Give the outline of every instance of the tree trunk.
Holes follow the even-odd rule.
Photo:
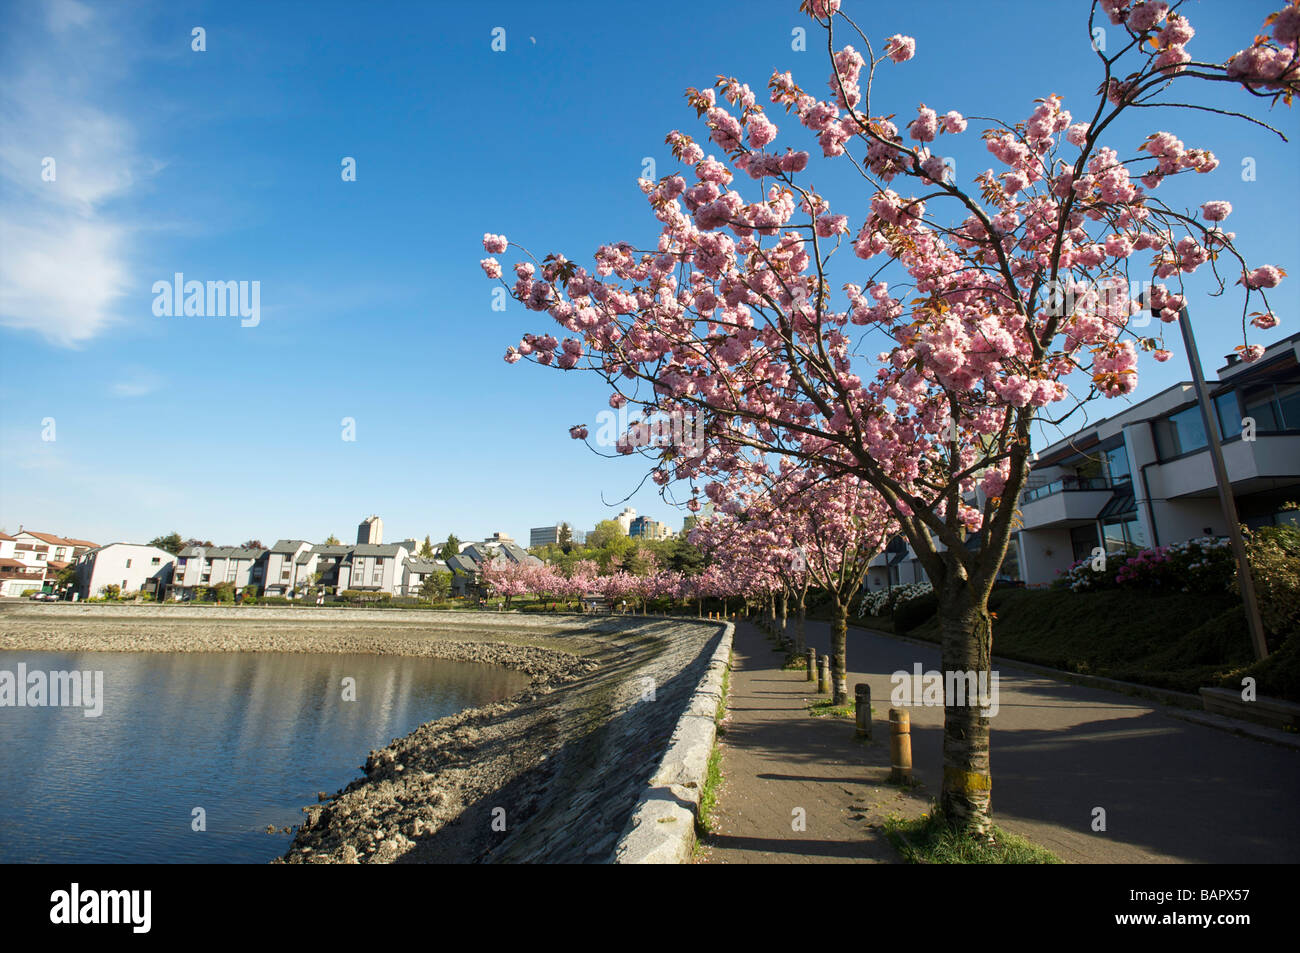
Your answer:
[[[940,798],[940,806],[949,824],[968,836],[989,837],[992,828],[991,809],[990,727],[988,716],[982,712],[978,697],[945,700],[943,751],[943,780]],[[971,596],[963,583],[955,591],[943,594],[939,606],[942,664],[946,684],[948,672],[964,673],[973,672],[984,685],[990,685],[992,622],[987,609],[987,599],[980,600],[981,605],[972,605]]]
[[[806,637],[805,632],[806,614],[805,597],[801,595],[798,605],[798,609],[796,625],[796,650],[799,655],[803,655],[806,650]]]
[[[781,606],[780,637],[783,642],[788,641],[788,593],[783,589],[781,595]]]
[[[702,618],[702,597],[697,597],[697,618]]]
[[[846,653],[847,649],[847,628],[848,606],[837,599],[831,629],[832,705],[839,706],[848,704]]]

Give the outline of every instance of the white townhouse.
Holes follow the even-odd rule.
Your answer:
[[[266,550],[240,547],[218,547],[188,546],[181,550],[176,559],[176,566],[170,589],[171,596],[178,600],[192,597],[196,588],[210,588],[223,583],[233,583],[237,595],[250,586],[262,588]]]
[[[430,576],[436,573],[449,573],[450,569],[444,561],[435,559],[420,559],[412,557],[405,560],[403,568],[404,570],[399,595],[418,597],[424,581]]]
[[[347,583],[338,582],[338,592],[348,589],[366,591],[380,591],[397,594],[403,583],[406,562],[412,554],[405,544],[362,544],[353,546],[347,560],[349,567]]]
[[[1021,497],[1022,529],[1016,534],[1023,580],[1032,586],[1051,582],[1058,574],[1099,547],[1108,552],[1167,545],[1202,536],[1227,536],[1200,409],[1192,383],[1180,383],[1040,451]],[[1251,528],[1300,520],[1300,513],[1288,507],[1300,500],[1300,333],[1269,345],[1260,359],[1248,365],[1232,356],[1207,385],[1222,443],[1224,462],[1241,523]]]
[[[298,553],[294,560],[293,585],[289,593],[291,597],[301,594],[311,587],[318,586],[326,592],[337,593],[349,587],[351,568],[348,558],[353,546],[338,544],[318,544]]]
[[[1035,587],[1049,584],[1068,567],[1102,547],[1107,553],[1166,545],[1204,536],[1227,536],[1204,427],[1193,383],[1181,382],[1038,451],[1020,498],[1021,527],[1014,536],[1000,575]],[[1250,528],[1300,521],[1300,441],[1300,336],[1300,332],[1269,345],[1260,359],[1248,365],[1233,354],[1206,384],[1221,437],[1225,464],[1240,522]],[[910,547],[898,541],[872,562],[863,591],[927,580]],[[966,501],[982,507],[983,496],[977,492]]]
[[[103,595],[109,584],[118,586],[121,594],[144,592],[157,596],[165,591],[170,582],[176,557],[160,548],[142,544],[112,543],[87,551],[77,559],[74,592],[81,598]]]
[[[44,566],[34,567],[17,558],[16,546],[17,542],[16,538],[0,531],[0,596],[13,597],[21,596],[24,591],[41,589],[45,576]]]
[[[40,568],[52,566],[59,570],[99,544],[85,540],[66,538],[47,533],[23,530],[20,526],[20,531],[13,537],[15,542],[13,556],[31,567]]]
[[[267,553],[264,574],[263,595],[291,596],[299,582],[297,575],[298,558],[312,549],[311,543],[301,540],[277,540]]]

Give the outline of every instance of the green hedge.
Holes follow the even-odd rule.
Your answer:
[[[892,616],[894,631],[901,634],[909,632],[935,616],[938,610],[938,597],[933,593],[929,593],[902,603],[895,607]]]

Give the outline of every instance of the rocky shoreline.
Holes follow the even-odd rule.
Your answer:
[[[69,651],[255,651],[405,654],[498,664],[528,673],[530,687],[503,701],[430,722],[367,757],[364,775],[321,803],[304,808],[305,818],[281,863],[482,862],[609,862],[615,849],[724,633],[723,625],[686,619],[312,609],[10,604],[0,609],[0,650]]]

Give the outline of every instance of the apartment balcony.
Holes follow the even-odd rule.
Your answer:
[[[1223,442],[1223,457],[1229,480],[1236,494],[1243,494],[1291,483],[1300,484],[1300,431],[1259,433],[1255,439],[1249,441],[1236,437]],[[1208,449],[1201,449],[1148,467],[1148,476],[1153,496],[1168,499],[1210,497],[1218,492]]]
[[[1066,527],[1094,521],[1113,495],[1112,485],[1107,479],[1066,476],[1024,491],[1021,498],[1021,513],[1025,530],[1031,530],[1049,527]]]

